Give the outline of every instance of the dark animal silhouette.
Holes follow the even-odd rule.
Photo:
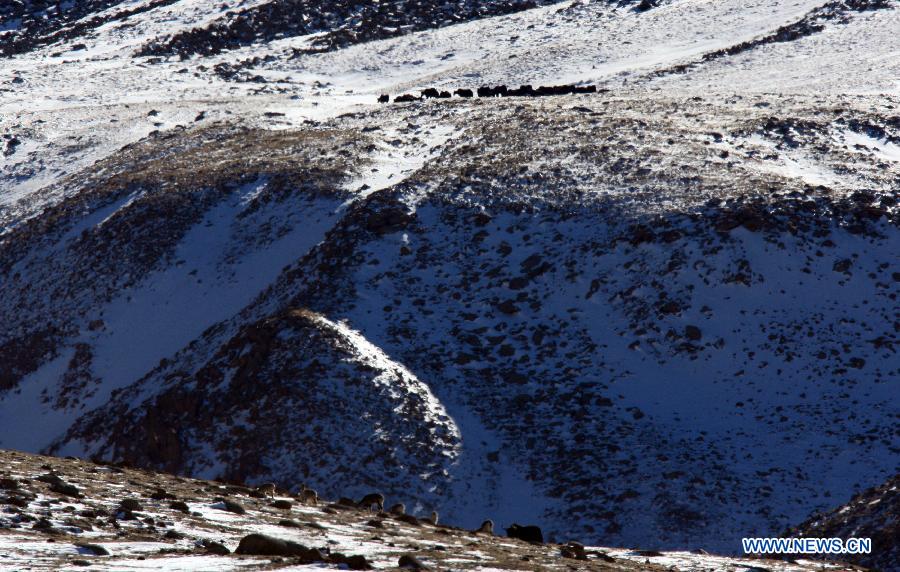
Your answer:
[[[265,483],[258,486],[256,491],[268,497],[274,497],[276,492],[276,488],[277,488],[275,483]]]
[[[318,495],[316,491],[303,486],[299,494],[300,500],[305,504],[314,505],[318,505]]]
[[[391,100],[390,99],[389,95],[385,94],[382,94],[378,99],[379,104],[380,103],[387,103]]]
[[[505,529],[509,538],[516,538],[527,542],[536,543],[543,543],[543,536],[541,530],[538,526],[530,525],[523,526],[516,524],[512,524],[511,526]]]
[[[507,96],[526,97],[530,97],[534,96],[534,92],[533,87],[529,84],[524,85],[516,89],[510,90],[507,92]]]
[[[599,90],[595,85],[577,86],[573,84],[549,86],[540,86],[536,89],[528,83],[517,88],[509,88],[505,85],[487,86],[480,86],[474,91],[467,88],[460,88],[452,92],[439,90],[435,88],[427,88],[421,91],[420,98],[410,94],[404,94],[397,97],[393,101],[402,103],[434,98],[441,99],[447,99],[455,95],[464,98],[470,98],[476,95],[480,98],[495,97],[536,97],[596,93],[600,91],[606,93],[607,89]],[[389,95],[383,95],[378,98],[380,103],[386,103],[390,101]]]
[[[379,511],[384,511],[384,496],[379,493],[370,493],[362,498],[358,504],[359,507],[364,509],[371,510],[373,506],[377,506]]]

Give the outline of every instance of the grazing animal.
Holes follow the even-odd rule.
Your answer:
[[[432,511],[430,517],[423,519],[423,521],[436,526],[438,523],[438,515],[437,511]]]
[[[387,103],[391,100],[388,94],[383,94],[379,96],[378,101],[380,103]]]
[[[437,89],[433,88],[427,88],[421,92],[421,98],[437,98],[441,96]]]
[[[489,519],[484,521],[481,525],[475,532],[478,533],[483,533],[493,535],[493,528],[494,524],[492,520]]]
[[[450,92],[448,91],[441,91],[438,96],[438,97],[443,99],[450,98],[452,97]]]
[[[368,510],[372,510],[372,506],[377,506],[379,511],[384,511],[384,496],[379,493],[370,493],[362,498],[357,504],[360,508],[364,508]]]
[[[419,101],[420,98],[410,94],[404,94],[395,98],[394,101],[396,103],[404,103],[408,102]]]
[[[529,97],[534,96],[534,88],[529,84],[524,85],[516,89],[510,90],[507,92],[507,96],[516,96]]]
[[[318,496],[316,491],[312,489],[307,488],[304,486],[300,492],[300,500],[305,504],[313,505],[317,505],[318,501]]]
[[[658,0],[642,0],[634,9],[635,12],[643,12],[649,10],[658,6]]]
[[[478,97],[494,97],[494,90],[491,88],[486,86],[482,86],[477,89],[477,93]]]
[[[394,505],[389,509],[389,513],[396,515],[401,515],[405,514],[405,505],[402,503],[398,503]]]
[[[276,488],[277,488],[275,483],[265,483],[258,486],[256,490],[265,496],[272,497],[274,498],[276,492]]]
[[[473,97],[474,93],[471,89],[463,88],[462,88],[455,90],[455,94],[461,97],[465,98],[469,98]]]
[[[509,538],[515,538],[532,543],[543,543],[543,536],[541,530],[538,526],[530,525],[523,526],[517,524],[513,524],[509,527],[505,529]]]

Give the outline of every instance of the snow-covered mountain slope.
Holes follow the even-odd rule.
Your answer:
[[[785,535],[796,537],[845,538],[872,538],[873,553],[844,558],[873,569],[890,570],[895,568],[900,560],[900,545],[896,542],[900,534],[900,474],[879,485],[857,494],[846,504],[826,513],[817,514],[798,526],[787,531]]]
[[[240,14],[284,10],[291,2],[136,1],[96,5],[45,25],[77,34],[48,35],[0,61],[0,136],[5,141],[0,168],[0,446],[117,459],[171,471],[251,481],[305,482],[334,497],[378,483],[423,514],[439,503],[448,517],[470,528],[484,519],[539,522],[554,539],[575,536],[594,543],[736,552],[742,536],[772,534],[898,472],[898,197],[900,161],[898,2],[871,0],[679,0],[657,3],[562,2],[499,15],[436,17],[450,3],[424,2],[398,33],[390,19],[322,52],[323,35],[299,25],[290,32],[254,28],[215,49],[140,55],[197,30],[244,29]],[[609,91],[566,97],[450,100],[378,105],[376,95],[423,88],[592,82]],[[355,29],[348,12],[329,31]]]
[[[110,434],[120,437],[112,454],[136,466],[164,466],[192,474],[220,475],[230,479],[266,476],[285,483],[331,475],[329,488],[340,488],[359,498],[376,486],[393,495],[404,493],[416,498],[442,494],[441,486],[458,454],[460,432],[424,383],[348,327],[306,311],[295,310],[246,326],[188,379],[174,368],[166,373],[164,385],[148,391],[147,384],[128,389],[117,396],[115,403],[143,403],[143,412],[125,417],[98,413],[78,423],[76,431],[86,436],[83,446],[89,453],[110,454],[99,446]]]
[[[493,534],[475,532],[446,524],[439,518],[437,523],[350,505],[346,502],[332,503],[320,497],[314,506],[293,491],[279,490],[271,498],[243,485],[185,478],[167,474],[0,450],[0,501],[7,509],[0,513],[0,570],[164,570],[168,571],[251,570],[348,570],[392,569],[411,556],[428,569],[477,570],[531,569],[546,570],[585,570],[603,572],[664,572],[674,565],[684,572],[765,570],[791,572],[858,570],[842,564],[825,565],[807,560],[787,561],[712,556],[701,552],[658,552],[553,544],[533,544],[505,536],[498,527]],[[243,539],[255,534],[294,543],[292,553],[271,550],[273,542],[250,544]],[[405,498],[403,494],[386,497],[390,504]]]
[[[843,147],[879,127],[895,138],[889,114],[849,100],[823,108],[809,98],[774,98],[786,121],[770,116],[771,97],[742,98],[727,105],[710,101],[575,96],[532,101],[433,103],[355,113],[306,130],[252,132],[236,127],[191,130],[161,141],[151,139],[104,162],[82,193],[16,228],[6,239],[4,314],[13,316],[3,348],[9,392],[4,402],[5,446],[52,447],[53,452],[123,458],[166,469],[250,479],[309,480],[324,491],[365,481],[354,471],[346,482],[332,478],[335,459],[368,458],[369,453],[342,454],[345,439],[386,431],[417,438],[400,473],[423,507],[441,498],[449,514],[469,525],[478,518],[471,496],[501,512],[522,489],[538,501],[523,508],[559,534],[591,534],[618,542],[729,548],[742,532],[779,530],[839,495],[896,471],[896,221],[893,165],[883,168],[882,147]],[[305,436],[311,419],[291,410],[341,400],[340,380],[361,377],[344,369],[353,350],[334,351],[287,316],[313,310],[328,324],[343,323],[410,373],[388,375],[404,396],[403,379],[425,384],[451,422],[429,413],[431,399],[380,406],[377,368],[356,400],[374,417],[357,428],[353,408],[320,414],[322,441]],[[394,411],[414,404],[420,429],[395,427]],[[396,184],[371,192],[364,180],[392,180],[381,168],[396,169]],[[273,434],[280,443],[268,458],[253,456]],[[406,161],[384,159],[390,148]]]

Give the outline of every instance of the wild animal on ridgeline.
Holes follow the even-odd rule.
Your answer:
[[[493,530],[494,524],[492,520],[488,519],[482,523],[480,527],[472,532],[478,533],[492,535],[494,534]]]
[[[277,488],[275,483],[265,483],[258,486],[256,489],[257,492],[262,494],[267,497],[271,497],[274,498]]]
[[[307,488],[306,486],[302,486],[298,494],[300,501],[308,505],[314,505],[314,506],[318,504],[318,496],[316,491],[312,489]]]
[[[377,506],[378,511],[384,511],[384,503],[385,499],[383,495],[379,493],[371,493],[366,495],[357,503],[358,507],[371,511],[373,506]]]
[[[507,536],[510,538],[516,538],[527,542],[539,544],[543,543],[543,535],[541,530],[538,526],[532,525],[526,525],[524,526],[513,523],[510,527],[506,528]]]

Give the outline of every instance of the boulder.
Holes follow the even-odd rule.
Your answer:
[[[400,557],[399,562],[399,567],[410,570],[430,570],[430,567],[421,562],[418,558],[413,555],[405,554]]]
[[[318,552],[295,542],[280,539],[262,534],[255,533],[246,536],[242,538],[235,553],[249,555],[303,557],[310,556],[312,552]]]
[[[220,505],[214,505],[216,508],[237,514],[241,514],[242,515],[246,513],[246,511],[243,506],[236,502],[226,499],[220,501]]]
[[[220,543],[206,539],[205,539],[200,542],[201,546],[208,552],[212,554],[224,556],[225,555],[229,555],[231,552],[227,547]]]
[[[102,546],[97,544],[83,543],[76,543],[75,545],[81,553],[88,553],[97,556],[109,556],[110,552],[106,548]]]
[[[365,557],[361,555],[354,555],[346,556],[340,553],[336,553],[331,555],[330,562],[332,563],[345,566],[351,570],[370,570],[374,568]]]
[[[127,512],[142,511],[143,509],[141,504],[137,499],[131,498],[126,498],[121,501],[120,505],[120,509]]]

